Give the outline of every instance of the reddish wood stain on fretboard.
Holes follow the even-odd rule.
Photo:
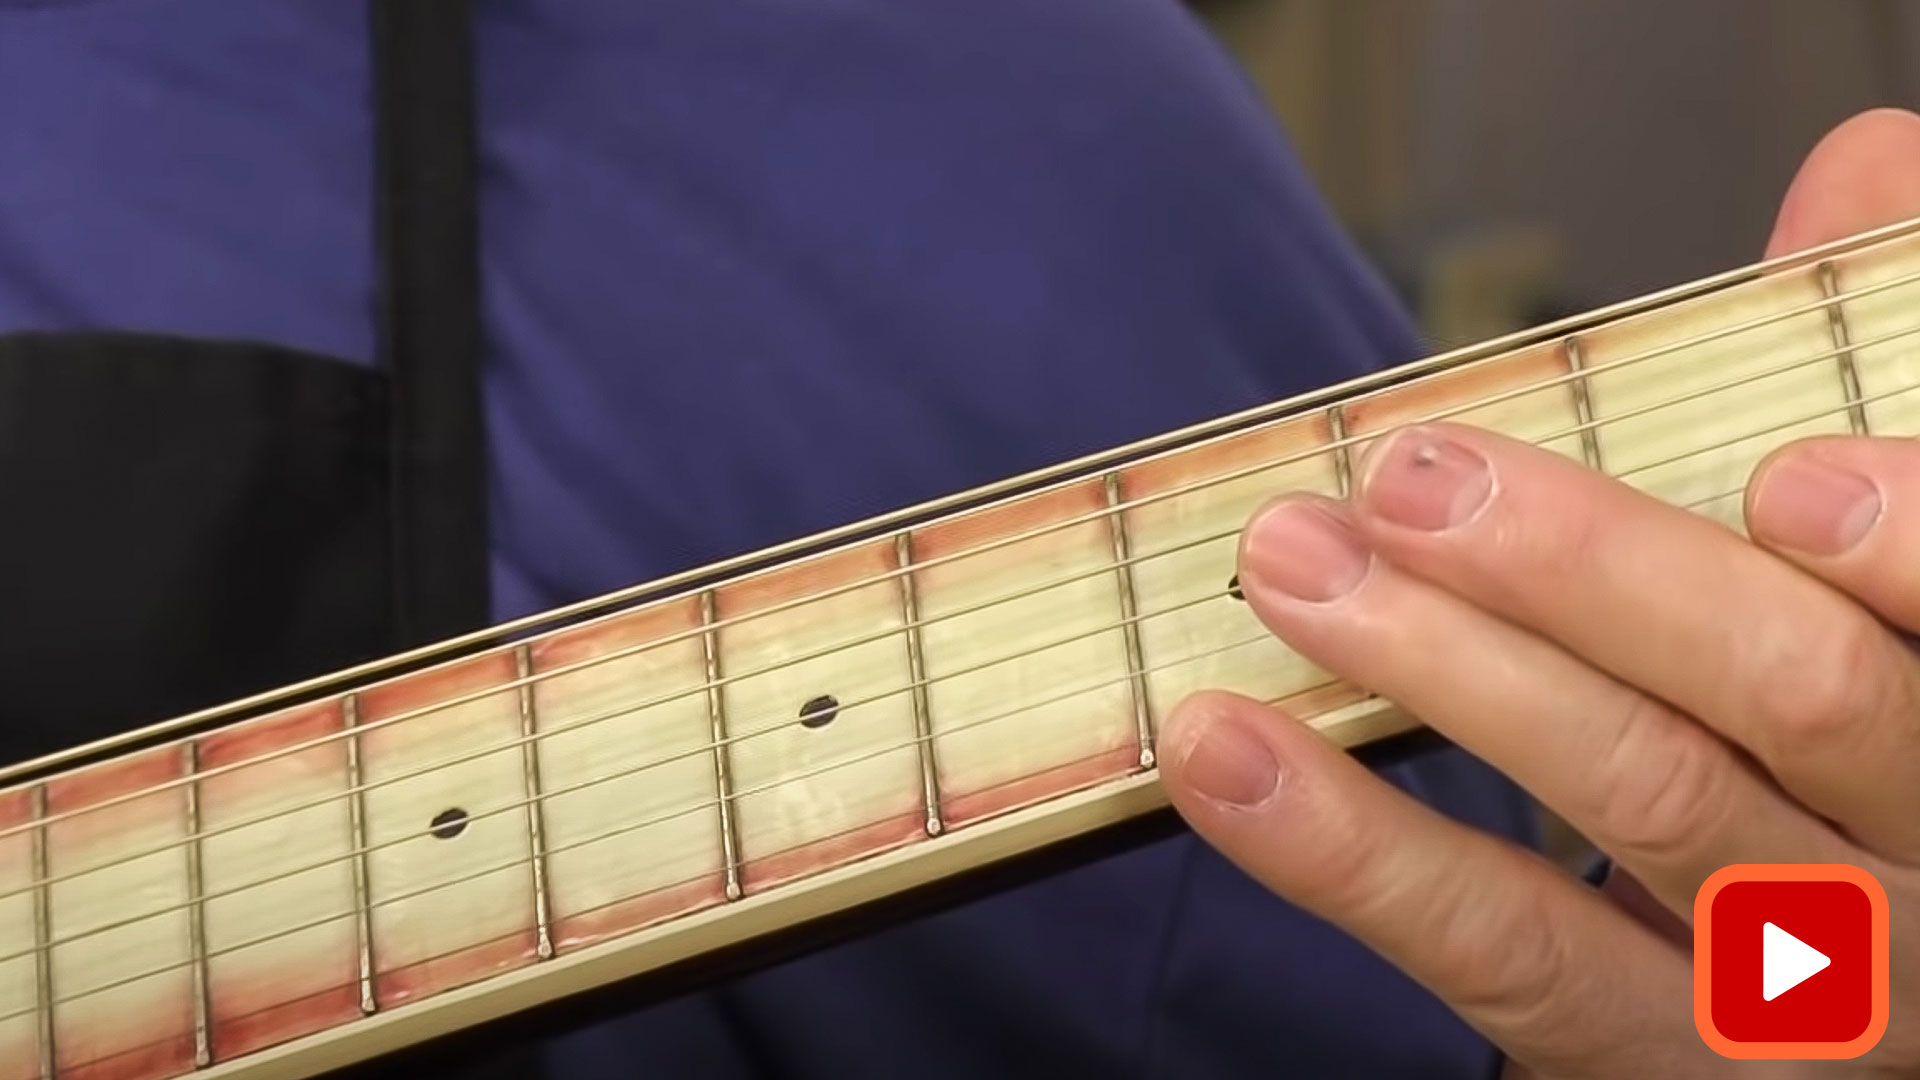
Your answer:
[[[56,1074],[59,1080],[164,1080],[194,1072],[194,1037],[190,1034],[169,1037],[149,1044],[89,1060],[74,1060],[56,1043],[59,1060]]]
[[[768,608],[791,603],[798,609],[805,599],[869,581],[892,587],[891,577],[884,577],[896,568],[892,542],[876,541],[832,552],[722,586],[716,590],[716,613],[720,620],[731,620]]]
[[[927,837],[924,831],[924,811],[896,816],[847,832],[746,862],[742,868],[743,887],[749,894],[879,854]]]
[[[1172,453],[1129,467],[1122,472],[1127,499],[1138,499],[1193,485],[1221,476],[1249,470],[1261,464],[1308,460],[1332,441],[1330,421],[1323,410],[1310,415],[1271,424]],[[1150,511],[1177,501],[1175,496],[1140,509]],[[1331,459],[1320,455],[1330,483],[1333,476]]]
[[[511,651],[495,651],[434,668],[367,689],[359,697],[363,769],[367,784],[378,783],[385,770],[407,772],[435,759],[430,751],[422,761],[401,765],[402,754],[447,725],[478,724],[496,728],[503,748],[520,737],[517,689],[507,687],[518,679],[516,662]],[[513,934],[428,959],[402,964],[383,958],[377,925],[375,932],[375,996],[384,1007],[468,984],[536,961],[538,933],[529,912],[524,927]],[[490,878],[446,888],[485,889]],[[381,893],[376,867],[373,889],[376,904]],[[486,709],[484,716],[459,712],[455,709]],[[498,696],[484,693],[493,688],[504,688]]]
[[[421,713],[421,719],[430,719],[437,715],[430,707],[461,699],[466,699],[516,680],[516,664],[510,652],[492,652],[430,669],[368,688],[359,697],[359,716],[363,726],[389,721],[384,727],[407,723],[413,717],[405,714]],[[365,739],[377,739],[379,732],[366,733]]]
[[[168,745],[55,778],[46,784],[49,816],[75,815],[48,824],[49,872],[58,878],[112,860],[130,829],[174,816],[185,826],[186,785],[173,783],[185,774],[181,747]],[[174,969],[154,977],[173,986],[156,989],[142,1012],[105,1017],[73,1012],[83,1005],[56,1008],[58,1073],[62,1080],[155,1080],[191,1071],[194,1057],[193,1014],[185,969]],[[136,1033],[153,1035],[152,1041],[127,1046]]]
[[[1363,689],[1345,681],[1337,681],[1289,696],[1275,703],[1277,708],[1299,719],[1308,720],[1368,699],[1371,695]]]
[[[684,597],[653,604],[541,638],[530,645],[533,669],[541,682],[564,679],[592,669],[578,666],[615,653],[639,656],[649,644],[659,642],[658,648],[690,650],[697,658],[701,645],[696,631],[701,621],[699,600],[694,597]],[[536,694],[540,692],[540,682],[535,683]]]
[[[1042,530],[1057,523],[1098,514],[1106,505],[1103,483],[1090,479],[984,509],[973,514],[931,524],[913,532],[915,563],[954,559],[920,573],[946,578],[965,578],[975,560],[1003,559],[1015,562],[1027,557],[1028,545],[1084,543],[1078,529],[1106,529],[1104,520],[1099,517],[1004,545],[970,558],[952,558],[999,540]]]
[[[519,968],[532,961],[536,954],[535,931],[530,927],[525,931],[498,940],[486,942],[444,957],[437,957],[411,964],[382,969],[376,976],[377,995],[382,1007],[390,1007],[452,989]]]
[[[302,963],[274,965],[268,970],[256,970],[270,961],[256,954],[251,963],[212,963],[210,973],[211,1040],[215,1061],[225,1061],[358,1018],[359,1014],[354,945],[349,937],[325,956],[304,955]],[[329,809],[346,830],[346,748],[343,705],[336,699],[287,710],[207,735],[200,743],[199,760],[202,773],[213,773],[201,782],[208,827],[218,828],[216,813],[221,806],[317,776],[326,778],[340,793]],[[249,810],[238,817],[249,822],[271,811]],[[304,937],[327,936],[308,929]]]
[[[1450,414],[1435,422],[1471,422],[1471,417],[1462,414],[1476,403],[1498,396],[1503,402],[1513,400],[1524,387],[1540,383],[1545,392],[1566,395],[1570,424],[1572,389],[1566,380],[1555,383],[1570,370],[1565,349],[1558,343],[1533,347],[1469,366],[1423,378],[1377,394],[1361,397],[1344,408],[1349,435],[1380,433],[1397,426],[1421,423],[1442,413]],[[1369,438],[1354,445],[1352,455],[1358,466],[1375,440]]]
[[[699,911],[725,902],[724,880],[717,872],[694,881],[659,889],[590,910],[556,919],[553,930],[556,947],[562,953]]]
[[[277,760],[296,758],[329,767],[338,764],[344,777],[345,739],[334,737],[343,730],[343,710],[339,700],[328,700],[260,718],[210,733],[200,739],[198,750],[200,772],[233,768],[278,751],[290,751]],[[223,776],[214,776],[202,782],[209,785],[223,782]],[[248,776],[263,775],[245,771]]]
[[[1063,765],[1008,783],[978,791],[943,795],[943,812],[949,825],[956,828],[1041,802],[1133,773],[1139,765],[1139,749],[1136,743],[1128,742],[1090,757]]]
[[[670,685],[684,688],[689,697],[665,703],[685,706],[679,712],[699,711],[701,738],[705,739],[704,696],[698,689],[705,677],[700,602],[696,595],[657,602],[538,640],[530,648],[535,681],[536,725],[540,731],[567,731],[591,717],[569,699],[571,689],[592,685],[624,661],[638,660],[683,674]],[[553,939],[561,954],[726,902],[716,838],[714,871],[693,880],[655,888],[640,894],[578,910],[565,909],[572,893],[556,881]],[[630,687],[635,701],[652,701],[675,693],[666,683]],[[576,827],[576,831],[598,836],[617,826]],[[568,785],[576,790],[591,779],[568,775]],[[549,822],[549,845],[563,840]],[[596,728],[584,725],[580,737],[591,737]],[[549,790],[557,787],[551,772],[546,779]]]
[[[177,746],[163,746],[122,759],[112,760],[52,779],[46,784],[49,815],[67,815],[138,792],[154,790],[154,799],[164,798],[177,801],[183,809],[185,804],[184,785],[166,786],[181,777],[183,769],[182,752]],[[116,804],[50,826],[66,841],[71,831],[75,840],[91,831],[86,823],[137,807],[136,814],[152,813],[155,803],[146,799],[127,799]]]

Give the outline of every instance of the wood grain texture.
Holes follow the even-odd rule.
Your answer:
[[[39,1077],[39,1001],[36,966],[33,951],[36,941],[33,897],[29,889],[34,878],[32,862],[32,832],[18,830],[10,835],[0,835],[0,956],[10,957],[0,961],[0,1080],[27,1080]],[[25,827],[32,819],[31,791],[22,789],[0,794],[0,830]]]
[[[907,649],[892,540],[883,539],[805,562],[717,591],[718,643],[726,683],[723,694],[746,888],[763,887],[914,839],[923,811]],[[804,707],[825,697],[839,703],[829,720],[812,727],[800,722]]]
[[[1620,321],[1587,335],[1590,391],[1606,472],[1664,501],[1691,508],[1738,531],[1744,528],[1740,495],[1754,467],[1768,450],[1794,438],[1848,431],[1842,386],[1834,360],[1821,358],[1833,349],[1825,311],[1809,310],[1732,333],[1731,329],[1821,302],[1819,283],[1811,271],[1794,271],[1756,281],[1738,291]],[[1655,359],[1634,359],[1655,350],[1665,350]]]
[[[923,566],[917,573],[934,750],[945,817],[953,824],[967,819],[953,810],[994,806],[990,792],[1072,764],[1136,748],[1118,586],[1111,572],[1113,556],[1101,481],[1090,480],[915,532],[914,548]],[[1017,535],[1025,539],[991,547]]]
[[[365,691],[359,701],[373,947],[377,998],[383,1007],[498,974],[534,960],[536,947],[529,836],[522,807],[525,799],[518,694],[508,686],[518,678],[511,653],[494,653],[413,675]],[[435,821],[446,812],[463,812],[467,824],[455,834],[444,837],[429,831]],[[474,698],[448,708],[443,702]]]
[[[1122,475],[1130,507],[1125,513],[1136,559],[1133,569],[1150,700],[1159,716],[1190,694],[1206,688],[1229,687],[1265,700],[1287,696],[1328,680],[1328,674],[1268,633],[1247,604],[1229,594],[1229,583],[1236,573],[1241,530],[1268,500],[1294,492],[1337,495],[1337,469],[1328,447],[1332,437],[1326,414],[1314,413],[1128,469]]]
[[[532,647],[533,695],[538,758],[547,798],[543,802],[557,946],[563,952],[724,901],[723,867],[706,706],[698,602],[688,599],[657,605],[538,641]]]
[[[57,1069],[62,1080],[140,1080],[177,1075],[194,1067],[194,1016],[189,944],[187,863],[181,843],[186,834],[185,789],[172,783],[183,775],[179,749],[163,747],[49,781],[46,805],[52,821],[47,832],[51,927]],[[150,789],[155,793],[130,799],[123,796]]]
[[[200,745],[200,796],[202,859],[213,1050],[216,1060],[225,1060],[359,1016],[346,752],[342,703],[335,699],[281,713],[205,738]]]
[[[320,983],[353,980],[351,940],[333,921],[214,966],[215,1044],[223,1058],[202,1076],[287,1080],[951,874],[1162,805],[1156,777],[1140,773],[1130,660],[1102,473],[916,528],[911,536],[932,742],[948,832],[926,836],[901,597],[890,543],[866,542],[716,589],[716,642],[746,892],[726,901],[699,602],[676,598],[534,640],[529,721],[510,652],[491,653],[378,685],[359,695],[381,1010],[358,1019]],[[1808,261],[1580,326],[1606,467],[1656,495],[1719,516],[1758,455],[1805,432],[1847,430],[1820,281]],[[1215,685],[1277,702],[1348,746],[1410,728],[1412,719],[1279,646],[1226,591],[1238,531],[1262,500],[1285,491],[1338,491],[1326,398],[1294,416],[1122,468],[1117,481],[1152,721],[1191,689]],[[85,931],[159,905],[125,940],[146,954],[139,967],[75,939],[55,950],[63,975],[98,1005],[62,1005],[61,1076],[156,1077],[189,1066],[192,1042],[183,917],[168,921],[186,887],[179,786],[89,813],[89,806],[178,777],[176,746],[52,778],[54,851],[58,923]],[[1549,339],[1338,405],[1347,430],[1365,438],[1435,410],[1521,390],[1457,418],[1532,440],[1577,422],[1562,342]],[[224,822],[340,789],[340,742],[273,759],[277,750],[334,731],[343,718],[325,705],[259,720],[205,741],[202,770],[242,766],[202,782],[202,816]],[[207,841],[205,875],[240,888],[228,911],[209,901],[208,935],[222,943],[282,924],[293,906],[324,912],[341,879],[314,867],[310,895],[291,901],[255,877],[340,850],[342,827],[330,801],[312,815]],[[1842,300],[1866,391],[1904,404],[1869,409],[1881,434],[1920,433],[1920,409],[1899,396],[1920,376],[1920,348],[1871,339],[1920,329],[1920,305],[1905,287]],[[535,964],[527,764],[539,770],[558,956]],[[1917,234],[1832,258],[1843,292],[1920,271]],[[21,876],[20,832],[0,832],[0,882]],[[829,724],[799,725],[801,706],[826,693],[843,705]],[[262,976],[266,961],[323,968],[308,983]],[[471,816],[457,835],[427,835],[434,814],[457,807]],[[23,934],[18,909],[0,898],[0,939]],[[1696,340],[1799,307],[1811,309],[1722,339]],[[0,793],[0,831],[23,811],[18,789]],[[19,971],[0,962],[0,994],[21,995]],[[1585,449],[1569,434],[1552,447],[1573,457]],[[345,1018],[302,1036],[319,1015]]]

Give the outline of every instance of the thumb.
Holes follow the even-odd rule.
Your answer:
[[[1785,196],[1764,254],[1771,258],[1920,215],[1920,114],[1884,107],[1857,114],[1828,133],[1805,158]]]

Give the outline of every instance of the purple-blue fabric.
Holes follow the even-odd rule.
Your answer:
[[[1405,317],[1320,207],[1271,116],[1194,18],[1171,0],[478,0],[487,402],[497,615],[506,618],[1006,476],[1411,358],[1419,348]],[[1482,1076],[1491,1057],[1483,1042],[1423,991],[1341,934],[1270,896],[1191,838],[1180,837],[552,1041],[556,1077],[1068,1076]],[[342,0],[0,0],[0,330],[120,329],[270,341],[374,363],[370,73],[363,4]],[[1511,786],[1463,755],[1447,752],[1388,775],[1448,813],[1512,836],[1527,837],[1525,804]]]

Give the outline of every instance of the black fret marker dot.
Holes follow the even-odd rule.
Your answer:
[[[837,717],[840,706],[836,698],[831,695],[822,695],[811,699],[802,706],[800,712],[800,722],[804,727],[815,729],[825,726]]]
[[[1237,600],[1244,601],[1245,597],[1240,587],[1237,573],[1229,579],[1226,592],[1232,599]]]
[[[431,834],[437,838],[445,840],[454,838],[461,834],[468,825],[469,816],[465,810],[456,807],[443,810],[431,820]]]

